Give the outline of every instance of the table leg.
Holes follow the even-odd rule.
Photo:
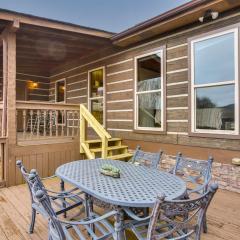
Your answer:
[[[63,180],[61,178],[60,182],[60,186],[61,192],[64,192],[65,190],[65,184]],[[66,207],[66,205],[63,201],[63,205],[62,203],[63,207],[64,210]],[[65,211],[64,213],[64,218],[68,217],[67,216],[67,214]],[[65,201],[65,198],[62,199]]]
[[[113,235],[114,240],[126,240],[126,237],[124,227],[124,213],[122,209],[118,207],[116,210],[117,210],[117,212],[115,216],[115,221],[114,226],[115,230],[114,237]]]
[[[89,202],[90,196],[89,195],[85,193],[85,216],[88,217],[89,217],[90,213],[89,208]]]

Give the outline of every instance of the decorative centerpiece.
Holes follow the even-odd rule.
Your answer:
[[[109,176],[116,178],[120,178],[120,169],[117,168],[109,164],[105,164],[101,166],[100,173],[104,175]]]

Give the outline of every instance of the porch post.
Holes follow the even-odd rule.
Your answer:
[[[8,185],[15,185],[15,159],[14,152],[16,144],[16,136],[17,132],[16,125],[16,31],[19,26],[19,22],[14,22],[7,26],[2,33],[1,36],[3,40],[3,106],[2,129],[2,136],[7,136],[7,148],[8,156],[4,163],[5,165],[5,177]]]

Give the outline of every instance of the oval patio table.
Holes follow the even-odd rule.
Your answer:
[[[81,160],[68,163],[57,168],[56,175],[65,181],[79,188],[87,194],[97,198],[107,203],[117,206],[118,211],[115,224],[115,229],[117,233],[115,239],[124,239],[124,234],[122,230],[122,218],[118,219],[122,214],[121,207],[153,207],[157,196],[160,193],[164,193],[169,200],[176,199],[182,196],[186,193],[186,185],[184,181],[178,177],[169,173],[143,166],[139,166],[121,161],[113,160],[96,159],[94,160]],[[120,169],[120,178],[113,178],[108,176],[102,175],[99,171],[103,164],[110,164]]]

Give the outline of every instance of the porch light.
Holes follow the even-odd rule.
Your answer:
[[[60,90],[65,91],[65,86],[61,86],[60,89]]]
[[[29,81],[28,84],[28,88],[31,89],[36,89],[38,87],[38,83],[37,82]]]
[[[206,11],[203,16],[199,17],[199,21],[202,23],[207,20],[214,20],[218,18],[219,14],[218,12],[214,11],[213,11],[210,9]]]

